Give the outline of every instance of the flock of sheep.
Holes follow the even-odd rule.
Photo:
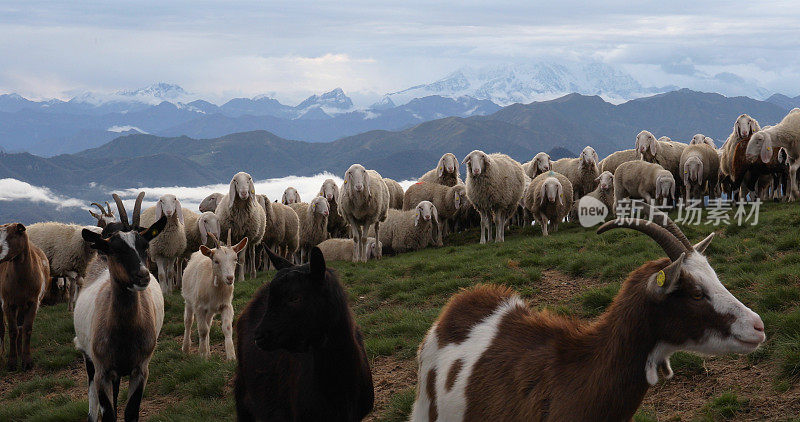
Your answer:
[[[30,337],[36,310],[55,278],[66,280],[64,290],[75,316],[76,347],[84,353],[90,380],[90,410],[94,416],[110,411],[104,389],[129,373],[135,398],[134,378],[143,389],[148,365],[163,318],[163,294],[180,288],[185,301],[185,330],[183,351],[190,351],[192,325],[197,321],[201,354],[209,356],[209,327],[215,314],[222,314],[226,356],[235,359],[232,336],[234,279],[268,268],[273,255],[298,265],[308,263],[317,246],[326,260],[349,260],[356,262],[443,244],[443,235],[479,224],[481,243],[504,240],[505,227],[510,223],[529,226],[533,218],[545,236],[556,231],[562,221],[576,219],[576,203],[585,195],[600,200],[613,213],[617,202],[625,198],[670,202],[722,195],[796,201],[799,197],[797,171],[800,166],[800,109],[793,109],[778,125],[761,128],[756,120],[745,114],[736,119],[731,135],[719,150],[711,139],[699,134],[686,144],[643,131],[636,136],[633,149],[618,151],[601,160],[590,145],[577,157],[552,161],[544,151],[523,164],[504,154],[473,150],[461,162],[467,169],[462,182],[458,161],[454,154],[444,154],[435,167],[404,191],[397,182],[355,163],[346,170],[341,187],[332,178],[324,181],[317,196],[304,203],[294,188],[288,187],[279,202],[256,193],[251,175],[241,172],[233,176],[227,193],[216,193],[203,200],[197,213],[183,208],[175,195],[163,195],[154,206],[141,211],[143,192],[137,197],[130,222],[121,199],[114,194],[118,217],[109,205],[91,204],[99,209],[96,228],[50,222],[26,226],[16,223],[0,226],[0,283],[4,315],[10,330],[9,367],[16,368],[18,356],[22,356],[23,368],[30,367]],[[103,349],[94,342],[98,335],[121,334],[119,326],[98,323],[98,314],[108,321],[121,320],[119,303],[128,300],[125,292],[145,292],[149,301],[130,311],[127,324],[142,340]],[[124,350],[141,352],[121,363],[118,355]],[[127,290],[111,294],[113,281]],[[109,367],[117,368],[114,377],[107,379]],[[159,283],[149,283],[153,269]],[[0,342],[5,327],[0,323]]]

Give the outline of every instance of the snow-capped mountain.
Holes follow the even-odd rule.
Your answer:
[[[522,64],[504,64],[477,68],[471,67],[464,67],[433,83],[416,86],[386,95],[397,104],[404,104],[412,99],[432,95],[454,98],[465,96],[489,100],[500,105],[506,105],[514,103],[527,103],[555,98],[570,93],[578,93],[588,95],[599,95],[613,102],[617,102],[674,89],[674,87],[656,88],[644,87],[628,73],[603,63],[596,62],[552,63],[547,61]]]
[[[298,110],[305,114],[308,109],[317,107],[330,114],[331,112],[336,113],[344,112],[353,109],[353,102],[344,92],[340,87],[320,95],[312,95],[295,107]]]

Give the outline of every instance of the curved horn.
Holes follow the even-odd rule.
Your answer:
[[[113,211],[111,209],[110,205],[108,201],[105,201],[105,202],[107,209],[107,216],[113,216]]]
[[[231,228],[229,228],[227,236],[227,243],[229,247],[231,244]]]
[[[128,217],[123,203],[120,197],[115,193],[112,196],[117,206],[118,211],[120,220],[123,224],[128,225],[129,223]]]
[[[145,194],[142,190],[138,195],[135,202],[132,219],[132,226],[139,228],[141,209],[141,205]]]
[[[685,235],[675,223],[671,220],[667,214],[659,210],[648,203],[644,202],[643,203],[648,216],[651,216],[650,220],[662,227],[672,234],[687,250],[692,250],[693,246]]]
[[[628,228],[636,230],[648,235],[660,245],[672,262],[679,258],[681,254],[689,252],[668,230],[656,224],[649,224],[648,220],[634,219],[631,221],[623,221],[619,219],[615,219],[605,223],[598,228],[597,233],[601,234],[609,230],[617,228]]]
[[[101,213],[102,216],[106,216],[106,210],[99,204],[95,202],[93,202],[89,205],[98,207],[100,209]]]
[[[208,233],[208,236],[212,238],[216,244],[217,245],[216,247],[218,250],[221,246],[221,245],[218,238],[217,240],[216,234],[215,236],[213,233]]]

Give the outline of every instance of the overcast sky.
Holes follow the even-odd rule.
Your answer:
[[[702,88],[702,80],[722,72],[733,73],[770,90],[800,95],[800,3],[796,1],[677,1],[637,2],[610,0],[591,2],[421,1],[258,1],[56,2],[28,0],[0,2],[0,92],[15,92],[34,98],[52,97],[67,98],[81,91],[111,91],[141,87],[160,81],[179,84],[187,90],[218,100],[269,93],[290,104],[306,96],[341,86],[351,96],[381,94],[436,80],[464,65],[475,66],[542,59],[596,60],[624,68],[644,85],[674,85]]]

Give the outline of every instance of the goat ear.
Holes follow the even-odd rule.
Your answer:
[[[235,198],[237,194],[236,190],[236,186],[237,182],[235,177],[231,182],[229,188],[228,199],[229,201],[227,205],[228,205],[229,210],[232,210],[234,206]]]
[[[154,223],[147,229],[139,233],[141,235],[149,242],[159,234],[163,230],[167,223],[167,218],[163,215],[159,220]]]
[[[179,220],[181,224],[185,224],[184,219],[184,215],[182,209],[182,207],[180,201],[176,199],[176,212],[178,216]]]
[[[311,251],[309,260],[312,280],[322,282],[325,278],[326,265],[323,254],[318,247],[314,247]]]
[[[284,258],[277,255],[272,252],[269,248],[265,248],[266,251],[269,257],[270,262],[274,265],[276,269],[280,270],[286,268],[292,267],[293,265],[292,263]]]
[[[662,297],[672,293],[677,287],[686,253],[684,251],[677,259],[658,272],[651,275],[648,281],[648,290]]]
[[[214,250],[209,248],[204,245],[201,245],[199,249],[202,254],[210,258],[213,257],[214,253]]]
[[[240,251],[246,247],[248,242],[248,238],[244,237],[237,245],[233,246],[233,251],[238,254]]]
[[[86,242],[90,244],[91,248],[95,249],[102,252],[107,252],[110,250],[110,246],[106,240],[102,238],[101,234],[95,232],[91,230],[83,228],[81,232],[82,237]]]
[[[710,234],[705,238],[701,241],[694,245],[693,249],[697,252],[701,254],[703,254],[707,247],[708,247],[715,236],[715,232],[713,232]]]

